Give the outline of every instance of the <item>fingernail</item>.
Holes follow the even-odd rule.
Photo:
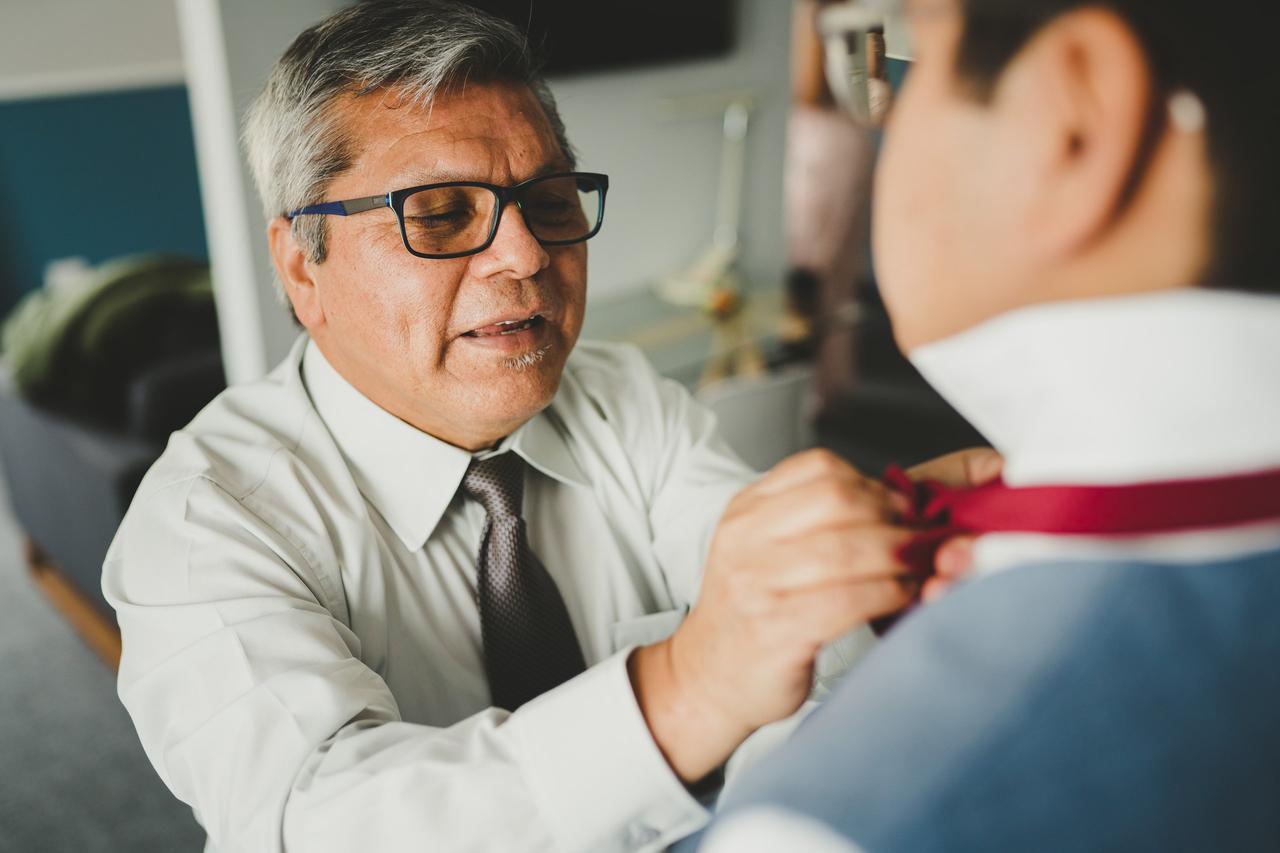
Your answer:
[[[1001,474],[1003,467],[1003,458],[997,451],[992,450],[978,455],[973,459],[972,471],[975,485],[982,484],[995,479]]]
[[[912,500],[907,496],[895,491],[890,491],[888,498],[889,504],[892,510],[899,516],[906,515],[910,510],[912,506]]]
[[[940,574],[952,576],[965,573],[971,568],[973,560],[973,541],[961,539],[946,543],[937,555],[937,570]]]

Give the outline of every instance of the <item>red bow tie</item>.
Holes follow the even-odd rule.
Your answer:
[[[943,543],[956,535],[1010,532],[1068,535],[1129,536],[1211,529],[1280,520],[1280,469],[1223,477],[1109,486],[1053,486],[1009,487],[1001,479],[973,489],[953,489],[935,481],[913,482],[899,466],[890,466],[884,477],[890,489],[909,498],[910,506],[903,523],[921,532],[898,552],[901,560],[911,568],[911,576],[923,581],[933,574],[936,554]]]

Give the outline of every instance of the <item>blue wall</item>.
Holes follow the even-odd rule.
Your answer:
[[[186,88],[178,86],[134,91],[0,103],[0,317],[26,292],[40,285],[45,264],[51,259],[79,255],[94,263],[123,254],[142,251],[179,252],[205,258],[207,254]]]
[[[904,60],[889,58],[886,64],[886,68],[887,76],[891,85],[895,91],[900,88],[905,78],[910,67],[910,63]]]

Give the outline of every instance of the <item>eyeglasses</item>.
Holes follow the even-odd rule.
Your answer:
[[[584,242],[597,234],[602,225],[609,180],[605,174],[569,172],[538,177],[507,188],[480,182],[458,181],[417,186],[368,197],[310,205],[290,212],[288,218],[306,215],[332,215],[347,216],[389,206],[397,216],[405,248],[415,256],[428,259],[452,259],[484,252],[494,241],[504,211],[511,201],[517,205],[530,233],[544,246],[561,246]]]
[[[824,47],[825,69],[828,83],[839,106],[860,125],[870,128],[882,127],[887,117],[891,98],[891,88],[888,77],[885,37],[886,25],[892,18],[896,24],[903,20],[900,5],[889,0],[851,0],[827,5],[818,14],[817,25]]]

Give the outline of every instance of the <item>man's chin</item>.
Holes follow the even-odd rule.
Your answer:
[[[469,380],[478,383],[480,395],[487,399],[489,407],[493,413],[505,418],[531,417],[551,403],[558,389],[565,362],[564,352],[549,343],[539,347],[486,353],[483,358],[472,359]]]

